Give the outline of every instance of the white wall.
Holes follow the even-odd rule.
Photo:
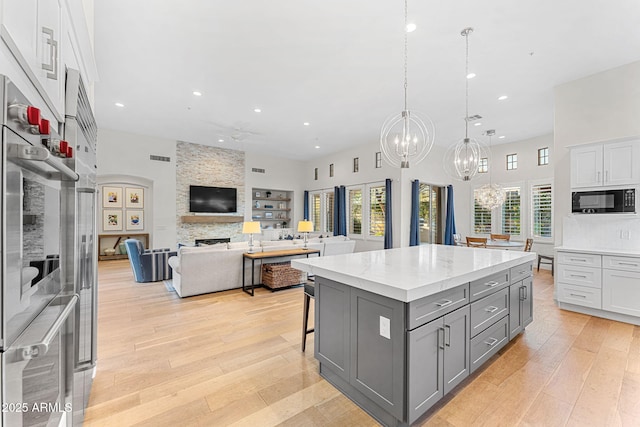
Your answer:
[[[556,245],[562,245],[563,218],[571,213],[570,183],[570,159],[568,147],[572,145],[611,140],[621,138],[640,136],[640,61],[632,63],[561,85],[555,88],[555,122],[554,126],[555,144],[555,217]],[[600,230],[592,230],[598,234]],[[598,221],[593,224],[597,227]]]
[[[104,129],[99,129],[97,149],[98,179],[102,177],[122,175],[145,178],[152,182],[152,209],[150,217],[152,224],[146,223],[144,228],[149,231],[151,240],[150,247],[155,248],[167,247],[175,248],[176,232],[176,178],[175,173],[176,141]],[[171,162],[150,161],[150,153],[171,158]],[[150,208],[145,205],[145,213]]]

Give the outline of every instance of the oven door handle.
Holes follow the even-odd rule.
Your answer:
[[[55,158],[51,156],[50,152],[46,148],[14,143],[7,143],[7,157],[11,159],[15,162],[27,168],[33,172],[47,179],[54,180],[66,180],[79,181],[79,175]],[[57,173],[44,170],[36,166],[36,162],[43,162],[55,169]]]
[[[76,304],[79,299],[78,295],[74,294],[67,303],[65,307],[47,331],[41,341],[33,344],[22,345],[19,349],[18,355],[23,360],[28,360],[45,355],[48,351],[53,340],[71,313],[74,309]]]

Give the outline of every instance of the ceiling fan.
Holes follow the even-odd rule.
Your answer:
[[[250,136],[261,135],[261,133],[250,130],[251,123],[245,122],[236,122],[231,125],[225,125],[207,120],[207,123],[212,125],[217,128],[216,135],[221,139],[225,141],[220,141],[218,142],[233,141],[238,143],[243,142]]]

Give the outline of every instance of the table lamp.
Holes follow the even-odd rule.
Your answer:
[[[261,233],[260,222],[258,221],[246,221],[243,223],[242,234],[250,234],[249,247],[248,253],[253,253],[253,234]]]
[[[314,231],[312,221],[306,220],[307,219],[298,222],[298,227],[297,231],[303,233],[304,233],[304,249],[308,249],[307,244],[308,246],[308,233]]]

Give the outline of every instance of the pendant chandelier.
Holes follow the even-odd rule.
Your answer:
[[[469,27],[462,30],[461,35],[465,37],[466,42],[465,89],[465,137],[454,146],[450,147],[445,155],[445,169],[448,175],[455,179],[465,181],[469,181],[477,174],[481,158],[484,157],[484,148],[478,141],[473,138],[469,138],[468,133],[469,111],[468,113],[469,75],[469,47],[468,38],[469,34],[473,32],[473,28]]]
[[[492,172],[491,171],[491,137],[495,134],[495,130],[487,130],[485,134],[489,136],[489,146],[488,151],[489,155],[487,161],[488,165],[489,183],[484,185],[477,189],[476,198],[477,202],[485,209],[491,210],[504,204],[506,197],[505,191],[499,184],[492,184],[491,177]]]
[[[409,168],[410,163],[417,164],[427,156],[434,144],[434,125],[428,117],[423,120],[415,113],[408,110],[407,93],[408,84],[407,71],[408,56],[407,23],[407,0],[405,0],[404,16],[405,20],[404,51],[404,109],[401,113],[388,118],[382,126],[380,137],[380,147],[386,161],[394,167]]]

